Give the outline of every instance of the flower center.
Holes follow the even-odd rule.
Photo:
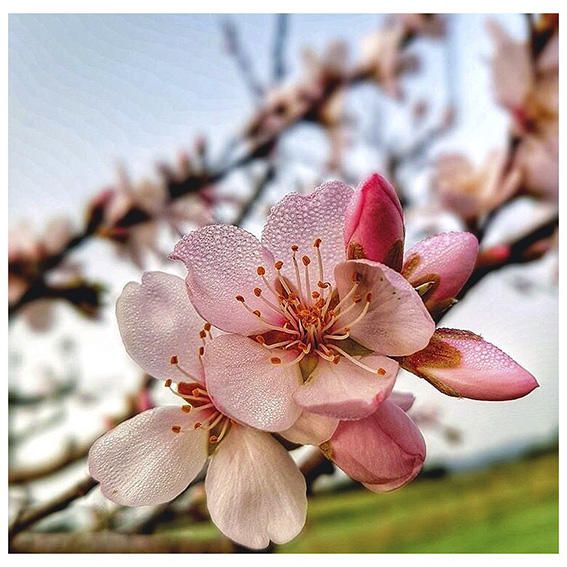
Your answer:
[[[325,277],[321,248],[322,240],[318,237],[313,244],[314,257],[317,264],[318,281],[311,282],[310,264],[313,262],[310,256],[305,255],[298,259],[298,245],[291,245],[291,259],[296,281],[291,281],[280,272],[284,264],[280,259],[274,265],[277,274],[274,285],[267,280],[265,267],[260,266],[256,269],[271,297],[265,297],[264,292],[260,287],[254,288],[253,293],[265,305],[267,310],[277,314],[284,322],[280,324],[273,324],[258,310],[253,310],[242,295],[235,296],[237,300],[252,314],[263,322],[271,331],[252,337],[268,350],[293,350],[297,356],[291,361],[283,363],[280,357],[274,356],[270,359],[273,365],[288,366],[299,363],[306,357],[320,358],[338,365],[342,357],[371,372],[385,375],[384,368],[375,369],[368,366],[347,352],[347,343],[343,343],[344,349],[340,344],[350,338],[350,330],[366,316],[372,301],[371,292],[362,296],[359,291],[361,276],[357,272],[353,275],[351,288],[343,298],[339,299],[338,291]]]

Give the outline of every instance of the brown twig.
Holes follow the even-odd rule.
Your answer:
[[[41,520],[55,513],[64,509],[77,499],[82,497],[89,493],[99,483],[95,480],[89,477],[68,489],[58,496],[47,502],[37,507],[24,512],[19,517],[10,528],[9,535],[10,539],[19,533],[27,529]]]

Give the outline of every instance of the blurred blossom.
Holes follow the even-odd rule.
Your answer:
[[[466,222],[473,221],[490,212],[508,199],[518,190],[521,180],[521,175],[517,168],[509,169],[506,152],[496,150],[489,153],[483,164],[479,167],[475,167],[465,156],[457,154],[443,156],[438,159],[433,180],[434,187],[443,205],[448,209],[454,212]]]
[[[515,164],[522,173],[525,189],[537,196],[556,201],[558,189],[558,115],[559,97],[558,86],[559,50],[558,29],[555,30],[539,54],[534,55],[528,42],[514,40],[495,20],[489,20],[487,26],[495,44],[495,53],[492,60],[492,68],[493,82],[498,103],[509,111],[513,121],[513,129],[520,139]]]

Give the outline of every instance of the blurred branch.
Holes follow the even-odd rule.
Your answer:
[[[241,209],[233,224],[240,226],[246,221],[253,210],[255,205],[261,198],[268,186],[275,176],[275,166],[271,161],[267,167],[266,171],[257,179],[253,192],[244,204]]]
[[[109,532],[83,533],[60,533],[54,534],[32,533],[21,533],[10,542],[10,552],[21,553],[229,553],[234,551],[234,545],[229,539],[222,537],[212,541],[191,541],[190,537],[170,537],[163,535],[128,535]]]
[[[264,89],[257,77],[254,71],[252,62],[241,42],[237,27],[230,18],[225,17],[222,23],[222,28],[226,44],[227,51],[234,59],[240,72],[244,82],[250,92],[256,101],[260,100],[264,93]]]
[[[10,528],[9,535],[10,539],[48,516],[64,509],[73,502],[89,493],[99,482],[89,477],[81,481],[53,499],[31,510],[22,512]]]
[[[288,26],[289,14],[276,14],[276,30],[273,49],[273,69],[272,76],[274,85],[278,83],[283,79],[286,71],[286,67],[284,61],[285,51],[288,35]]]

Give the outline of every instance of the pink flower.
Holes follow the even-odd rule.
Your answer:
[[[196,313],[187,298],[184,281],[177,277],[159,272],[145,273],[141,284],[129,283],[117,302],[117,317],[123,341],[130,356],[148,373],[171,384],[177,381],[177,388],[171,391],[183,400],[183,405],[156,408],[146,411],[123,423],[97,440],[89,452],[89,472],[99,482],[104,496],[120,504],[131,506],[153,505],[169,501],[181,493],[196,478],[210,457],[205,483],[208,508],[213,521],[226,536],[251,548],[264,548],[271,541],[285,543],[297,535],[304,525],[307,505],[305,480],[284,448],[268,434],[248,428],[222,412],[208,391],[204,379],[202,356],[220,337],[212,338],[211,329]]]
[[[347,207],[353,196],[353,190],[341,182],[328,182],[308,196],[290,194],[272,209],[262,235],[262,243],[247,231],[232,226],[212,225],[188,234],[177,245],[171,257],[183,261],[188,269],[187,288],[192,303],[203,318],[229,334],[218,336],[204,354],[208,389],[217,407],[227,415],[256,428],[271,431],[281,431],[291,428],[303,411],[337,419],[358,419],[370,415],[389,394],[395,381],[398,365],[391,357],[409,355],[425,347],[434,331],[434,324],[419,296],[401,275],[385,265],[368,259],[346,260],[343,234]]]
[[[538,385],[532,375],[495,347],[468,331],[453,331],[437,330],[426,348],[411,355],[398,358],[404,368],[426,379],[443,392],[452,395],[488,400],[513,399],[527,394]],[[436,235],[420,242],[406,253],[401,274],[419,293],[428,310],[436,317],[451,305],[469,278],[475,266],[479,248],[476,236],[465,232],[449,232]],[[353,242],[351,235],[354,231],[358,236],[356,241],[363,243],[357,250],[362,258],[366,250],[374,252],[383,260],[383,255],[394,240],[392,235],[395,229],[396,238],[404,233],[400,210],[391,200],[398,204],[395,192],[385,183],[379,183],[380,178],[374,176],[362,184],[347,210],[345,229],[345,243]],[[382,242],[390,243],[380,249]],[[371,219],[380,219],[375,224]],[[403,242],[399,250],[403,253]]]
[[[402,274],[416,289],[423,289],[422,298],[430,312],[440,312],[449,307],[470,276],[475,266],[479,248],[477,238],[469,232],[449,232],[436,235],[421,241],[407,252],[402,269]]]
[[[415,478],[421,470],[426,454],[425,442],[418,428],[405,412],[413,402],[413,396],[405,394],[394,394],[391,398],[384,401],[372,415],[358,421],[342,421],[329,441],[323,444],[321,448],[327,457],[352,478],[362,483],[369,489],[375,492],[387,492],[401,487]]]
[[[394,188],[385,178],[377,174],[373,174],[361,184],[355,193],[346,211],[344,237],[348,257],[352,259],[363,258],[382,263],[398,271],[402,268],[404,229],[403,211],[398,197]],[[376,238],[377,227],[380,227],[380,238]]]
[[[452,396],[491,401],[511,400],[525,396],[537,387],[538,383],[533,376],[502,351],[479,336],[469,331],[442,328],[437,330],[427,348],[401,360],[401,366],[427,380],[444,393]]]

